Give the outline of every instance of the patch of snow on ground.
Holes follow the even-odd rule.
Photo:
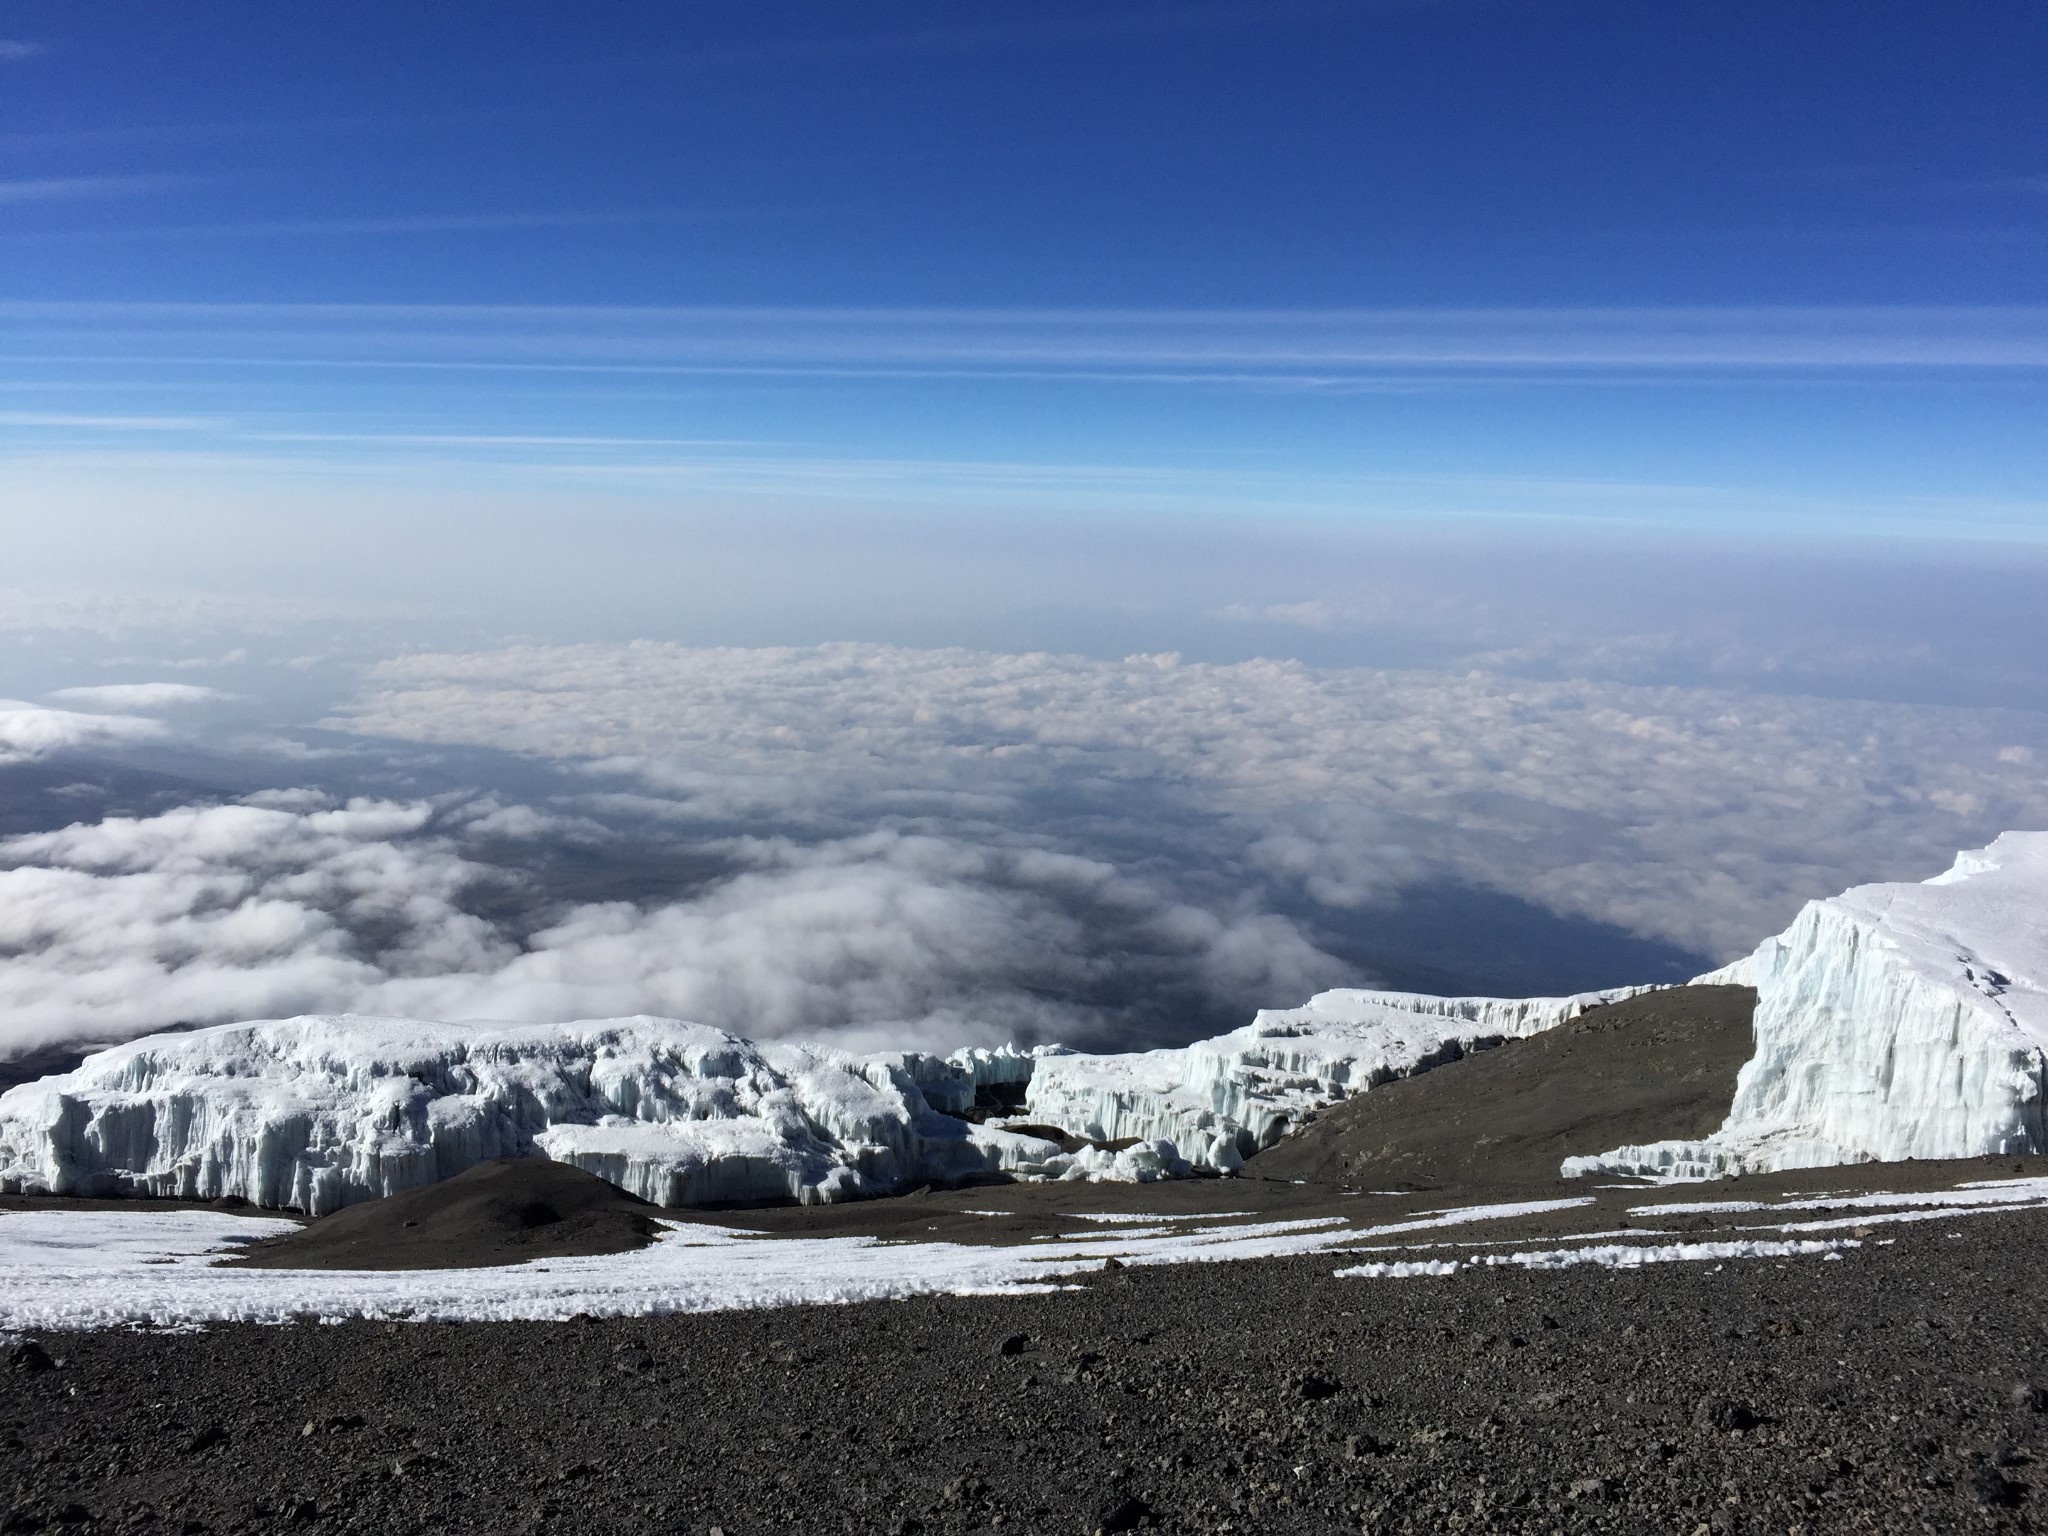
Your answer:
[[[1246,1211],[1186,1213],[1180,1215],[1112,1213],[1075,1213],[1074,1219],[1107,1224],[1148,1224],[1217,1221],[1252,1217],[1257,1213]]]
[[[2020,1197],[2027,1203],[2048,1203],[2048,1176],[1994,1181],[1974,1181],[1949,1190],[1915,1192],[1881,1191],[1853,1194],[1833,1194],[1766,1201],[1677,1202],[1630,1207],[1629,1215],[1658,1217],[1686,1214],[1732,1214],[1768,1211],[1849,1209],[2010,1204]]]
[[[305,1317],[434,1320],[548,1320],[577,1315],[648,1315],[871,1300],[923,1294],[1019,1294],[1052,1290],[1115,1259],[1126,1265],[1216,1261],[1325,1252],[1349,1232],[1329,1219],[1272,1222],[1155,1234],[1093,1233],[1093,1241],[1004,1246],[936,1242],[884,1243],[871,1238],[767,1238],[701,1225],[676,1226],[651,1246],[634,1252],[484,1269],[419,1271],[255,1270],[203,1263],[197,1255],[293,1225],[197,1212],[139,1214],[74,1211],[0,1214],[0,1330],[86,1329],[134,1323],[285,1322]]]
[[[1477,1256],[1468,1259],[1374,1262],[1337,1270],[1337,1277],[1376,1278],[1443,1277],[1457,1274],[1463,1267],[1516,1267],[1530,1269],[1559,1269],[1587,1264],[1619,1270],[1673,1262],[1723,1261],[1742,1258],[1835,1257],[1840,1249],[1862,1246],[1855,1239],[1794,1241],[1740,1240],[1655,1245],[1619,1244]]]

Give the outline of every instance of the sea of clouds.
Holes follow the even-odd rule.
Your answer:
[[[521,646],[389,657],[356,671],[318,730],[245,737],[219,789],[168,787],[125,807],[92,796],[90,764],[224,750],[191,722],[228,705],[226,691],[133,677],[0,706],[0,771],[35,772],[52,811],[36,829],[0,839],[0,1054],[220,1020],[332,1011],[543,1020],[650,1012],[700,1020],[755,1036],[948,1045],[1013,1038],[1120,1047],[1191,1039],[1332,985],[1405,980],[1402,916],[1425,893],[1459,892],[1443,975],[1514,979],[1488,955],[1615,934],[1638,946],[1523,971],[1590,984],[1678,978],[1747,949],[1809,899],[1864,880],[1925,876],[2005,826],[2048,824],[2048,723],[2028,712],[1460,672],[1073,656],[862,644],[740,649],[637,643]],[[1592,975],[1622,952],[1658,974]]]

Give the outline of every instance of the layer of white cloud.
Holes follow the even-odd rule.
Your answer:
[[[391,660],[374,671],[375,687],[339,724],[387,736],[588,759],[641,781],[628,804],[686,823],[769,823],[843,835],[858,816],[994,837],[1046,796],[1099,800],[1106,846],[1146,816],[1199,818],[1210,866],[1294,882],[1320,904],[1356,908],[1421,875],[1452,877],[1716,956],[1737,954],[1783,924],[1801,901],[1861,881],[1939,870],[1954,850],[2010,826],[2048,824],[2048,791],[2030,757],[2048,747],[2048,722],[2034,714],[1470,674],[1325,669],[1269,660],[1215,666],[1150,655],[1116,660],[855,645],[749,650],[638,645],[525,648]]]
[[[1069,999],[1089,985],[1105,926],[1165,967],[1230,996],[1300,996],[1341,976],[1342,968],[1272,915],[1197,907],[1101,861],[886,832],[816,845],[742,838],[722,848],[735,872],[690,899],[645,908],[621,901],[567,906],[529,934],[466,911],[464,900],[517,879],[477,860],[467,834],[505,835],[509,807],[359,800],[338,806],[314,791],[137,818],[115,818],[0,843],[0,1056],[63,1041],[114,1039],[165,1026],[323,1010],[533,1020],[655,1012],[716,1023],[762,1038],[801,1036],[853,1043],[1091,1036],[1102,1022]]]
[[[63,751],[113,746],[158,739],[168,734],[162,722],[149,718],[117,714],[98,714],[50,708],[22,701],[0,699],[0,765],[49,756]]]
[[[646,643],[413,656],[384,663],[337,727],[442,748],[508,748],[574,770],[547,790],[346,801],[318,787],[264,791],[237,803],[107,819],[0,842],[0,1056],[63,1040],[111,1039],[176,1023],[335,1010],[538,1020],[654,1011],[761,1036],[945,1044],[1019,1036],[1105,1046],[1190,1037],[1331,985],[1365,983],[1373,932],[1418,892],[1475,887],[1718,959],[1747,949],[1809,897],[1872,878],[1922,876],[2007,825],[2048,825],[2048,725],[2037,715],[1497,676],[1058,656],[872,646],[701,650]],[[7,706],[0,735],[17,755],[149,737],[154,720]],[[1462,933],[1466,964],[1497,936]]]

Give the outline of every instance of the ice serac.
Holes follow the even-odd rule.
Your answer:
[[[1095,1141],[1115,1142],[1130,1138],[1169,1143],[1194,1167],[1230,1172],[1317,1109],[1372,1087],[1565,1022],[1593,1007],[1650,989],[1631,989],[1534,999],[1450,998],[1404,993],[1343,990],[1321,993],[1300,1009],[1262,1011],[1243,1029],[1182,1048],[1121,1055],[1065,1054],[1037,1062],[1019,1120],[1055,1127]]]
[[[776,1200],[831,1201],[1000,1170],[1044,1177],[1088,1176],[1057,1144],[936,1113],[919,1079],[942,1095],[973,1097],[973,1072],[929,1056],[862,1057],[814,1045],[760,1045],[708,1027],[645,1017],[551,1025],[450,1024],[354,1016],[310,1016],[153,1037],[94,1054],[74,1072],[15,1088],[0,1098],[0,1191],[245,1198],[260,1206],[320,1212],[438,1180],[488,1158],[539,1154],[573,1164],[664,1206]]]
[[[1729,969],[1758,989],[1755,1054],[1741,1071],[1728,1121],[1708,1139],[1632,1146],[1565,1162],[1564,1173],[1690,1178],[1877,1160],[1948,1158],[2048,1150],[2048,832],[2008,832],[1984,849],[1961,853],[1949,871],[1926,882],[1866,885],[1806,906],[1787,930]]]

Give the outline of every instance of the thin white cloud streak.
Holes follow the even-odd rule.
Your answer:
[[[110,328],[131,352],[150,337],[184,348],[204,336],[227,358],[239,347],[254,357],[550,365],[1043,370],[1077,372],[1344,374],[1418,370],[1584,371],[2037,368],[2048,366],[2048,307],[1980,307],[1411,309],[1283,311],[522,307],[518,306],[21,303],[0,304],[0,320],[23,328],[23,339],[86,341]]]
[[[159,173],[126,175],[97,175],[0,180],[0,204],[19,204],[60,202],[150,194],[192,184],[192,177]]]
[[[115,684],[69,687],[51,692],[49,698],[67,704],[81,705],[90,710],[124,711],[150,711],[234,701],[237,695],[208,687],[174,682],[149,682],[136,684]]]
[[[0,38],[0,63],[9,62],[19,62],[42,55],[47,49],[40,43],[28,40]]]
[[[2,239],[22,244],[86,240],[209,240],[220,239],[418,235],[693,224],[788,216],[792,210],[781,208],[668,209],[648,209],[543,211],[466,214],[368,215],[358,217],[280,218],[204,224],[185,223],[111,228],[71,228],[9,231]]]
[[[26,429],[76,429],[96,431],[185,432],[220,431],[228,425],[222,419],[185,416],[92,414],[0,411],[0,427]]]
[[[224,482],[270,480],[329,491],[345,479],[386,482],[415,493],[443,490],[560,498],[573,488],[625,497],[681,493],[807,508],[843,503],[901,508],[982,503],[1094,514],[1105,508],[1224,515],[1278,509],[1304,520],[1464,520],[1753,532],[1773,540],[1834,535],[2031,544],[2048,537],[2048,503],[1980,496],[1883,493],[1826,496],[1745,487],[1497,475],[1278,473],[1216,464],[1104,464],[735,453],[709,442],[670,450],[522,441],[416,442],[417,434],[355,434],[322,454],[318,435],[224,431],[177,447],[44,448],[5,454],[20,490],[74,503],[85,489],[137,505],[181,482],[217,498]]]

